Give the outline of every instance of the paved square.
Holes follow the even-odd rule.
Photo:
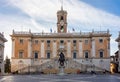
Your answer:
[[[0,77],[0,82],[120,82],[120,75],[13,75],[9,76],[4,76]]]

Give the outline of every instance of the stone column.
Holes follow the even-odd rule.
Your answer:
[[[42,41],[41,44],[41,58],[44,58],[45,56],[45,52],[44,45],[44,41]]]
[[[67,43],[67,57],[71,57],[71,42],[69,40]]]
[[[14,59],[15,55],[15,39],[12,39],[12,56]]]
[[[82,41],[79,41],[79,57],[81,58],[83,55],[83,50]]]
[[[95,46],[95,41],[96,40],[92,39],[92,52],[91,53],[92,57],[95,57],[95,51],[96,53],[95,49],[96,51]]]
[[[53,58],[57,56],[57,45],[55,40],[53,43]]]

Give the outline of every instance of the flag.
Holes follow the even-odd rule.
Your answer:
[[[74,27],[73,29],[72,27],[72,31],[75,31]]]
[[[51,34],[52,33],[52,29],[50,29]]]

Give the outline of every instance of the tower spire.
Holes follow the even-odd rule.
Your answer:
[[[61,10],[63,10],[63,0],[60,0],[61,4]]]

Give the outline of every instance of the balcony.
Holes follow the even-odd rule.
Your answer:
[[[64,45],[60,45],[59,48],[62,49],[66,47]]]

